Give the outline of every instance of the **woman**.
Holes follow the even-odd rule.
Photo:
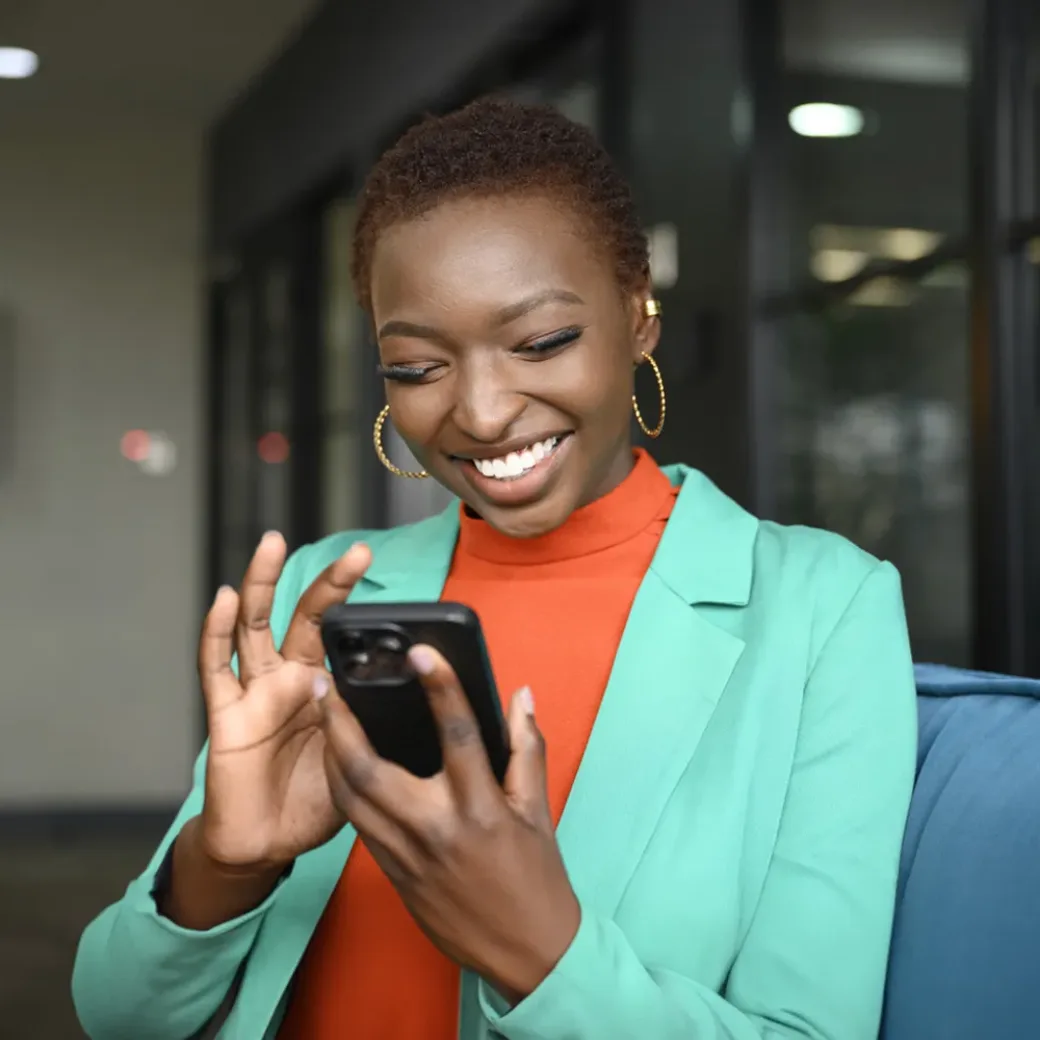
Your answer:
[[[462,500],[439,517],[391,531],[337,534],[290,557],[279,535],[263,538],[239,591],[220,589],[203,628],[199,660],[211,735],[186,804],[145,873],[85,931],[73,986],[80,1017],[92,1038],[186,1038],[225,1013],[224,1037],[567,1040],[794,1037],[863,1040],[877,1036],[902,830],[914,773],[916,702],[897,572],[831,534],[756,521],[692,469],[659,467],[630,443],[635,367],[645,361],[658,379],[660,419],[635,418],[653,436],[665,418],[665,388],[653,359],[661,311],[651,295],[646,245],[628,190],[590,134],[548,109],[486,100],[413,129],[379,161],[363,194],[355,240],[355,287],[376,328],[389,403],[375,426],[376,453],[400,479],[435,478]],[[325,608],[348,597],[355,601],[463,600],[481,615],[500,688],[514,691],[508,710],[513,755],[504,787],[497,786],[450,667],[427,647],[412,654],[440,727],[446,769],[423,781],[378,758],[326,675],[317,624]],[[388,414],[425,469],[406,474],[384,454],[381,434]]]

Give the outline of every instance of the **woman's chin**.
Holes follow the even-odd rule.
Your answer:
[[[532,539],[548,534],[565,524],[577,505],[566,484],[562,482],[549,489],[543,497],[514,506],[505,506],[473,493],[471,488],[462,498],[469,509],[478,515],[493,528],[505,536],[518,539]]]
[[[479,512],[484,520],[502,534],[508,537],[518,539],[533,539],[550,533],[564,525],[573,510],[554,508],[551,500],[518,510],[487,509]]]

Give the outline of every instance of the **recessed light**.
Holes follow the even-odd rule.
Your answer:
[[[854,277],[864,269],[870,260],[870,255],[866,252],[859,250],[827,248],[816,250],[811,259],[811,271],[817,279],[830,283],[838,283]]]
[[[30,77],[37,71],[39,64],[39,58],[35,52],[23,48],[13,47],[0,47],[0,79],[24,79]]]
[[[850,106],[821,102],[798,105],[790,111],[788,121],[792,130],[800,136],[822,138],[842,138],[855,136],[862,132],[865,122],[863,113],[860,109]]]

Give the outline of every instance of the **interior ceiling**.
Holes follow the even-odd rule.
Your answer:
[[[133,118],[137,121],[177,121],[204,126],[214,119],[289,40],[318,4],[318,0],[0,0],[0,46],[24,46],[40,55],[40,71],[26,81],[0,81],[0,123]]]
[[[82,122],[128,118],[138,121],[181,121],[203,126],[212,121],[289,40],[321,0],[0,0],[0,45],[26,46],[38,52],[42,63],[36,76],[26,81],[0,81],[0,123],[53,121]],[[966,16],[963,0],[784,0],[785,56],[789,67],[831,74],[915,82],[960,83],[967,77]]]
[[[968,5],[961,0],[783,0],[785,60],[789,67],[833,75],[854,76],[866,79],[943,84],[962,84],[968,79]]]

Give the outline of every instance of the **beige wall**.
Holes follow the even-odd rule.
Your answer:
[[[13,467],[0,472],[0,808],[149,803],[175,800],[183,791],[195,746],[196,691],[193,668],[203,542],[200,452],[202,408],[200,288],[200,138],[192,130],[25,128],[4,135],[0,172],[0,308],[14,317],[17,391]],[[166,477],[149,477],[119,456],[120,434],[135,426],[165,431],[177,446],[178,466]]]

